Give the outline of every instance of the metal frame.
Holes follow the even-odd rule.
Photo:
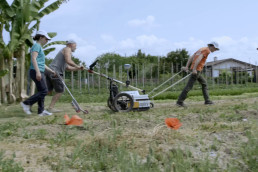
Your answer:
[[[72,105],[75,109],[78,114],[81,110],[84,114],[86,114],[90,113],[86,110],[81,109],[81,108],[76,100],[66,85],[64,81],[61,76],[60,76],[58,72],[56,72],[56,76],[57,74],[58,79],[60,79],[62,83],[72,98]]]
[[[152,99],[157,96],[164,92],[173,87],[190,76],[192,73],[189,73],[189,74],[179,80],[173,84],[161,91],[154,95],[150,97]],[[176,76],[180,74],[182,71],[182,70],[176,74],[160,85],[152,90],[149,94],[150,94],[152,93],[165,84]]]

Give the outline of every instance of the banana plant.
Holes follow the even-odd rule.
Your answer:
[[[8,70],[0,70],[0,78],[4,76],[8,73]]]
[[[33,43],[31,36],[34,30],[39,28],[40,21],[44,16],[49,14],[53,12],[59,8],[62,3],[67,2],[66,0],[57,0],[52,3],[45,8],[45,3],[50,0],[14,0],[10,6],[6,0],[0,0],[0,6],[1,16],[0,20],[4,20],[1,22],[0,29],[2,28],[1,33],[2,36],[3,28],[9,33],[10,40],[6,45],[0,35],[0,48],[3,53],[3,59],[0,56],[1,60],[5,59],[8,61],[9,69],[9,97],[9,103],[12,103],[13,99],[12,85],[13,81],[13,58],[15,54],[17,61],[17,76],[15,85],[20,87],[16,89],[18,93],[19,98],[24,88],[25,64],[25,54],[26,46]]]

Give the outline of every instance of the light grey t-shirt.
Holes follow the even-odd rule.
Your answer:
[[[64,54],[62,53],[63,49],[61,50],[60,50],[54,59],[49,66],[51,69],[59,73],[60,74],[64,74],[65,70],[67,66],[67,63],[66,63]]]

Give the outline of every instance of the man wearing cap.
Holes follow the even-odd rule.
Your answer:
[[[78,66],[72,59],[72,52],[75,52],[77,44],[76,43],[74,40],[70,40],[66,41],[66,47],[60,50],[54,59],[49,66],[50,68],[56,72],[58,72],[61,77],[62,77],[66,69],[70,71],[73,71],[84,70],[84,67],[82,66]],[[53,113],[57,112],[61,112],[61,110],[55,109],[54,108],[55,104],[59,99],[64,91],[64,86],[61,81],[57,77],[53,77],[50,72],[46,72],[46,79],[49,93],[50,92],[54,90],[52,89],[54,89],[56,93],[53,97],[49,106],[48,111]]]
[[[187,71],[190,64],[191,64],[190,70],[191,69],[192,70],[192,74],[191,74],[187,84],[180,95],[177,101],[177,106],[181,107],[185,107],[184,100],[186,99],[188,92],[192,89],[194,84],[197,79],[202,86],[202,88],[203,96],[205,100],[205,103],[203,104],[208,105],[213,104],[213,103],[209,98],[208,90],[206,81],[201,75],[201,71],[202,71],[205,64],[207,58],[211,51],[212,52],[219,50],[219,46],[218,43],[214,42],[212,42],[208,44],[208,47],[205,47],[201,48],[190,57],[187,62],[186,67],[183,67],[182,70]]]

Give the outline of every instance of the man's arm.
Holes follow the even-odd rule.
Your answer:
[[[197,73],[196,69],[199,64],[204,56],[203,55],[202,53],[201,55],[199,55],[194,64],[193,70],[193,74],[197,74]]]
[[[64,55],[66,63],[71,66],[75,68],[77,68],[77,70],[81,69],[81,66],[79,66],[76,64],[74,62],[71,57],[71,49],[67,47],[65,48],[64,49]]]
[[[186,71],[187,73],[189,65],[192,63],[193,59],[195,54],[193,55],[189,58],[185,67],[182,67],[182,70]]]
[[[78,70],[78,68],[68,65],[66,67],[67,70],[72,71],[77,71],[82,69],[80,67]]]
[[[46,65],[45,64],[45,69],[50,72],[54,74],[55,76],[55,71],[54,71]]]
[[[193,54],[188,60],[186,65],[187,69],[192,62],[195,54]]]

